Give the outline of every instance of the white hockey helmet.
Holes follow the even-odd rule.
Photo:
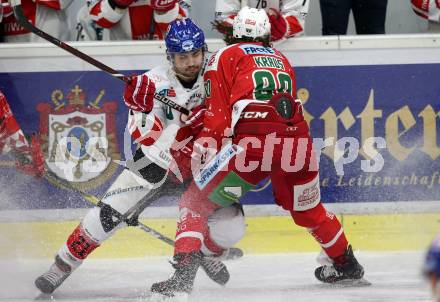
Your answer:
[[[245,37],[256,38],[263,37],[269,35],[271,30],[270,22],[266,12],[262,9],[250,8],[246,6],[239,11],[237,15],[233,21],[233,38],[240,38]]]

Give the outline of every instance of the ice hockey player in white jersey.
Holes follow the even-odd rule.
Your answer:
[[[184,181],[182,185],[168,177],[170,164],[175,162],[169,149],[180,137],[183,141],[187,135],[196,135],[197,128],[202,129],[201,121],[205,110],[202,105],[204,100],[203,75],[207,51],[203,31],[188,18],[172,22],[165,41],[170,66],[157,67],[141,75],[133,77],[130,83],[125,86],[124,101],[129,108],[128,128],[133,138],[140,146],[137,150],[132,161],[117,178],[101,200],[100,205],[90,210],[79,224],[69,236],[56,255],[55,260],[50,269],[35,280],[35,285],[42,293],[51,294],[76,269],[80,266],[93,250],[99,247],[101,243],[110,237],[119,229],[137,221],[138,215],[155,199],[171,190],[183,191],[185,187],[184,173],[174,169],[176,176]],[[201,267],[213,281],[223,285],[229,280],[229,274],[225,265],[215,258],[204,258]],[[154,92],[165,95],[178,104],[194,112],[188,117],[159,102],[154,101]],[[123,221],[115,215],[115,211],[125,216]],[[215,225],[216,218],[211,217]]]
[[[228,40],[232,34],[232,26],[233,20],[239,11],[243,6],[248,6],[254,8],[265,10],[268,15],[271,26],[271,40],[272,42],[284,39],[303,35],[305,30],[305,20],[308,13],[310,0],[216,0],[215,19],[214,25],[220,33],[224,34],[226,43],[228,44]]]
[[[52,0],[48,1],[38,0],[21,0],[24,13],[27,18],[33,25],[52,36],[64,41],[72,40],[72,32],[69,27],[68,21],[68,17],[66,14],[66,10],[71,4],[73,0]],[[45,40],[27,30],[18,23],[14,16],[13,11],[7,0],[0,0],[3,8],[3,17],[0,22],[0,36],[3,42],[10,42],[14,43],[27,42],[45,42]]]

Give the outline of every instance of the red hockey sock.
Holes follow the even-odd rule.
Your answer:
[[[83,260],[94,250],[100,245],[91,238],[87,234],[84,230],[81,224],[79,224],[72,233],[67,240],[67,246],[71,254],[78,259]]]
[[[195,211],[190,210],[186,208],[183,208],[178,222],[175,243],[175,254],[182,253],[188,253],[200,251],[202,243],[204,239],[204,235],[207,231],[207,219],[203,217]]]
[[[336,216],[332,213],[326,212],[325,218],[323,222],[315,228],[309,229],[309,231],[319,243],[326,253],[330,258],[335,258],[339,256],[343,255],[348,245],[348,242],[346,238],[342,227]]]

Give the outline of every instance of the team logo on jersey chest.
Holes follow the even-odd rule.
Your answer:
[[[119,165],[113,161],[121,159],[114,126],[117,102],[106,102],[101,106],[100,102],[105,92],[101,90],[96,99],[86,104],[86,95],[77,84],[67,95],[65,99],[62,90],[54,90],[51,97],[53,105],[46,103],[39,103],[36,108],[40,113],[40,132],[43,152],[45,156],[46,164],[51,175],[49,179],[55,185],[61,181],[68,181],[73,186],[80,189],[89,189],[97,187],[102,184],[114,174]]]

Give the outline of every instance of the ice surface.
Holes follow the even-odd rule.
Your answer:
[[[208,279],[202,270],[199,271],[194,290],[189,301],[193,302],[206,301],[218,302],[222,301],[261,302],[291,301],[306,302],[351,301],[355,302],[412,301],[430,301],[429,288],[419,273],[424,253],[418,252],[355,252],[359,260],[364,266],[366,273],[365,278],[372,282],[372,287],[340,288],[319,283],[312,274],[317,264],[315,260],[316,254],[305,253],[293,254],[247,255],[240,259],[226,262],[231,274],[231,279],[225,288],[220,287]],[[56,301],[70,301],[74,302],[89,301],[149,301],[148,290],[152,283],[167,278],[173,272],[165,257],[157,258],[129,259],[89,259],[56,291],[52,298]],[[0,263],[0,301],[32,301],[39,294],[33,284],[34,279],[51,265],[51,260],[2,259]]]

